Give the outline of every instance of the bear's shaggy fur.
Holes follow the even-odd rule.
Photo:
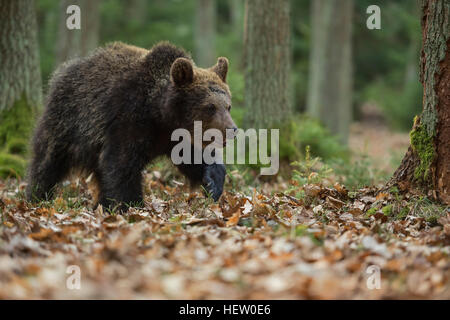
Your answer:
[[[99,189],[98,202],[106,207],[119,206],[121,211],[128,205],[142,204],[141,172],[150,161],[160,155],[169,155],[176,142],[171,142],[171,133],[178,128],[184,128],[192,132],[194,121],[202,121],[203,129],[216,128],[224,132],[228,128],[236,128],[229,112],[231,107],[231,96],[226,80],[229,60],[220,57],[216,65],[208,69],[197,68],[186,52],[164,41],[148,50],[121,43],[113,43],[97,50],[87,57],[69,61],[58,68],[51,79],[45,110],[37,126],[32,142],[33,156],[28,175],[27,199],[31,201],[50,198],[55,185],[73,169],[93,173]],[[194,184],[203,184],[216,201],[221,195],[225,176],[225,167],[221,164],[180,164],[179,169]]]

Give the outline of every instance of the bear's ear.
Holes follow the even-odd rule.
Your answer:
[[[193,66],[191,61],[185,58],[177,58],[173,63],[170,70],[171,79],[176,85],[181,86],[189,84],[193,82],[194,73],[193,72]]]
[[[226,82],[226,78],[228,70],[228,59],[224,57],[219,57],[216,65],[211,68],[221,79],[224,82]]]

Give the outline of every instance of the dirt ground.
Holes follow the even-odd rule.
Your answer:
[[[409,146],[409,134],[406,132],[397,132],[390,130],[382,114],[376,106],[371,104],[365,104],[361,109],[361,113],[360,120],[352,124],[350,128],[349,139],[349,147],[356,155],[365,154],[373,161],[373,165],[379,170],[392,173],[396,169],[407,150]]]

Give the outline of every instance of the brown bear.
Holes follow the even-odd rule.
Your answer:
[[[160,43],[148,50],[117,42],[97,49],[89,56],[72,60],[59,67],[52,76],[45,110],[36,128],[32,142],[33,157],[28,172],[27,200],[32,201],[51,198],[55,185],[68,175],[71,169],[88,173],[92,172],[98,185],[98,203],[108,208],[118,207],[122,211],[129,206],[139,206],[143,200],[141,172],[150,161],[159,155],[169,155],[175,143],[171,139],[172,131],[181,127],[192,132],[194,121],[202,121],[203,128],[216,128],[225,133],[226,129],[237,130],[230,114],[231,94],[226,79],[228,68],[228,59],[221,57],[215,66],[205,69],[197,67],[185,51],[167,42]],[[223,163],[180,164],[177,168],[194,184],[201,184],[216,202],[224,189],[225,169]]]

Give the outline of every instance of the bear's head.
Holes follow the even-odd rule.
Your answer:
[[[172,104],[175,104],[180,117],[178,123],[182,127],[193,133],[195,121],[201,121],[203,133],[209,129],[217,129],[222,133],[224,146],[227,138],[233,138],[237,131],[237,128],[230,114],[231,106],[231,94],[228,86],[226,80],[228,69],[228,59],[221,56],[213,67],[206,69],[200,68],[195,66],[191,59],[183,58],[177,58],[173,63],[170,70],[170,77],[172,93]]]

